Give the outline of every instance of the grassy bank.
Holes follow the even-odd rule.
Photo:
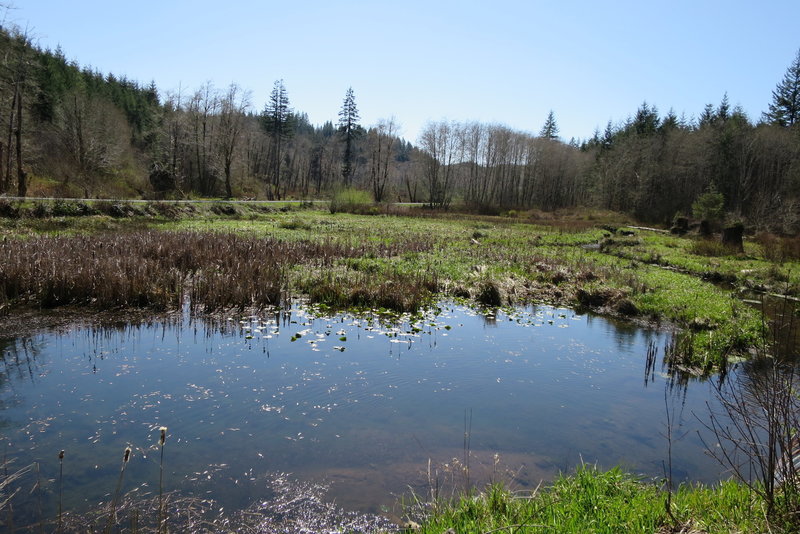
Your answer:
[[[561,476],[549,486],[540,488],[533,492],[513,492],[499,485],[491,487],[481,494],[464,496],[453,502],[421,506],[417,508],[430,513],[419,524],[419,533],[439,534],[443,532],[472,533],[506,532],[511,533],[613,533],[628,532],[651,533],[686,533],[783,532],[782,524],[767,524],[764,507],[745,486],[728,481],[714,487],[696,486],[681,486],[672,496],[668,514],[667,493],[652,484],[641,482],[617,469],[602,471],[585,466],[568,476]]]
[[[1,524],[18,532],[128,532],[132,533],[191,532],[247,532],[255,534],[273,534],[289,532],[370,533],[413,532],[420,534],[481,534],[497,532],[528,533],[590,534],[631,532],[652,534],[685,533],[707,534],[772,532],[777,533],[794,532],[792,522],[776,516],[767,521],[764,503],[745,486],[730,480],[713,486],[682,486],[670,495],[653,482],[644,482],[618,469],[602,471],[590,466],[584,466],[532,491],[513,491],[501,484],[495,484],[480,492],[473,491],[452,500],[429,501],[406,497],[397,510],[405,517],[397,525],[385,517],[344,510],[326,499],[327,486],[294,480],[285,474],[270,474],[265,477],[265,494],[271,495],[242,510],[227,510],[213,500],[181,496],[175,493],[143,494],[139,491],[117,496],[111,503],[96,503],[85,513],[65,511],[54,517],[25,520],[14,513],[9,501],[0,502]],[[9,478],[5,489],[12,489],[19,481]]]
[[[19,307],[49,307],[67,305],[168,308],[178,306],[188,297],[197,311],[279,304],[299,295],[332,307],[362,307],[412,311],[440,299],[456,298],[491,307],[538,302],[588,309],[644,323],[665,323],[678,326],[691,337],[691,366],[701,372],[720,365],[728,355],[747,349],[763,328],[758,313],[738,298],[737,286],[792,292],[799,271],[797,260],[770,261],[768,249],[748,242],[745,254],[717,256],[697,253],[697,240],[638,230],[612,233],[609,224],[622,228],[626,221],[618,215],[598,212],[550,214],[531,213],[506,217],[471,216],[407,208],[381,208],[382,215],[334,214],[313,206],[221,203],[128,205],[120,203],[80,208],[52,204],[42,208],[27,204],[5,209],[12,215],[0,220],[4,240],[0,254],[0,304],[7,312]]]

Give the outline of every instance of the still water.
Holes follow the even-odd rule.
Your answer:
[[[669,390],[660,375],[645,385],[647,344],[665,345],[667,335],[564,309],[537,307],[487,314],[456,305],[443,305],[422,317],[407,317],[388,323],[369,316],[321,316],[304,307],[252,316],[232,316],[216,321],[181,319],[137,325],[77,326],[67,332],[43,332],[28,338],[2,341],[0,429],[6,456],[20,466],[39,461],[40,476],[52,496],[59,470],[58,453],[64,449],[64,501],[74,508],[109,499],[117,480],[124,449],[129,445],[134,453],[125,473],[125,490],[158,491],[159,427],[168,427],[164,456],[165,488],[214,498],[231,508],[243,507],[263,495],[263,475],[283,471],[301,480],[322,481],[330,485],[329,497],[345,508],[376,512],[386,510],[411,488],[424,495],[437,479],[442,486],[465,483],[464,463],[469,463],[470,484],[502,479],[515,488],[530,488],[583,461],[609,468],[617,464],[648,477],[661,477],[666,456],[665,413],[671,409],[682,425],[674,430],[673,465],[675,479],[710,482],[724,477],[719,466],[706,456],[697,432],[713,398],[709,383],[693,382],[684,390]]]

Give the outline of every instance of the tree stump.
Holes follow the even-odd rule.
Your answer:
[[[673,226],[671,227],[670,232],[677,235],[682,235],[686,234],[689,230],[689,219],[686,217],[677,217],[674,222]]]
[[[744,252],[743,243],[743,239],[744,227],[742,223],[737,223],[733,225],[725,228],[723,228],[722,234],[722,244],[727,247],[735,250],[739,252]]]

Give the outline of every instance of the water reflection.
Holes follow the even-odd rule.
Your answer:
[[[65,492],[72,505],[102,500],[113,487],[122,450],[130,444],[135,454],[126,474],[126,484],[149,492],[157,478],[158,427],[168,426],[168,487],[221,500],[228,506],[243,508],[260,495],[259,480],[267,472],[290,472],[306,481],[327,481],[338,504],[372,512],[391,505],[409,486],[426,495],[433,480],[459,482],[465,463],[470,465],[470,482],[479,483],[501,476],[518,486],[533,486],[585,460],[609,467],[618,464],[651,477],[662,477],[664,400],[658,386],[672,384],[670,373],[655,373],[647,347],[663,352],[668,335],[558,308],[539,307],[483,313],[460,306],[444,305],[428,314],[389,317],[378,314],[326,316],[318,310],[300,306],[262,314],[203,320],[186,316],[144,324],[110,324],[79,328],[67,333],[42,333],[28,340],[16,340],[3,351],[6,360],[23,362],[12,367],[14,379],[2,383],[3,412],[7,450],[23,462],[40,461],[43,479],[56,479],[57,451],[67,450]],[[675,479],[713,481],[720,477],[720,468],[703,454],[701,442],[691,433],[673,445]],[[693,429],[692,410],[704,410],[711,393],[706,384],[683,382],[682,423]],[[642,367],[649,368],[646,388],[642,386]],[[464,414],[471,413],[467,444]]]

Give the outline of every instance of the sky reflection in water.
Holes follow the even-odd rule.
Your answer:
[[[229,506],[243,506],[262,495],[258,478],[269,472],[290,472],[300,479],[328,481],[337,504],[373,512],[390,504],[410,486],[424,494],[432,477],[462,484],[466,427],[469,432],[471,483],[500,478],[517,487],[530,487],[583,461],[609,467],[617,464],[652,477],[662,476],[666,451],[664,379],[644,386],[647,343],[665,344],[666,335],[562,309],[538,307],[488,317],[462,306],[443,306],[439,313],[390,325],[350,315],[317,318],[307,309],[248,317],[232,316],[220,322],[183,321],[112,328],[79,328],[64,334],[47,333],[6,344],[0,420],[9,455],[21,465],[39,460],[44,479],[58,474],[58,450],[65,449],[65,499],[73,503],[102,501],[113,490],[124,448],[130,444],[135,453],[126,474],[126,489],[144,485],[142,491],[158,491],[158,427],[169,427],[165,458],[167,487],[218,498]],[[673,447],[676,478],[709,482],[720,478],[720,468],[706,457],[693,429],[701,427],[693,413],[703,417],[711,394],[708,384],[692,383],[687,391],[671,393],[670,409],[679,410],[683,423]]]

